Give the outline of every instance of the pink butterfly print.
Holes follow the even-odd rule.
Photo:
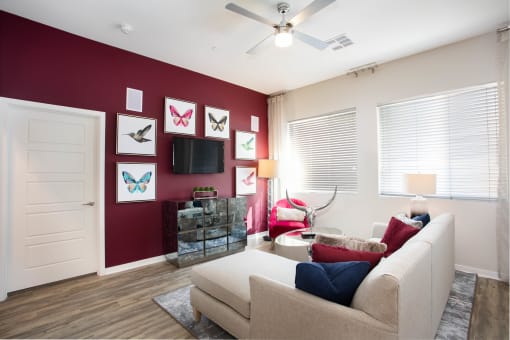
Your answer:
[[[245,185],[250,186],[248,185],[252,185],[254,184],[253,180],[255,173],[253,170],[246,178],[242,179],[242,181]]]
[[[178,126],[182,124],[186,128],[189,124],[189,119],[191,119],[193,112],[192,108],[188,110],[183,114],[181,115],[173,105],[170,105],[170,109],[174,124]]]

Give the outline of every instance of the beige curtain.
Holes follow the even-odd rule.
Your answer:
[[[285,94],[281,94],[268,98],[268,115],[269,149],[269,158],[272,159],[278,160],[279,164],[279,170],[278,177],[272,181],[273,202],[276,202],[280,198],[284,197],[285,193],[283,188],[284,182],[282,176],[285,172],[285,148],[287,135],[286,130],[286,123],[287,125],[284,109]]]
[[[509,53],[509,30],[503,30],[498,32],[498,37],[499,49],[498,53],[499,81],[499,114],[500,128],[499,135],[500,139],[499,150],[499,170],[498,193],[497,220],[497,234],[498,274],[500,279],[509,282],[509,230],[510,226],[509,219],[509,175],[508,171],[509,167],[508,146],[508,132],[510,131],[508,115],[509,81],[509,67],[508,63]]]

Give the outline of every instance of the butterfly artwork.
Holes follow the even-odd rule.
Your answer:
[[[127,190],[132,194],[137,192],[144,193],[147,189],[147,185],[149,184],[152,174],[151,170],[147,172],[138,180],[137,180],[127,171],[122,171],[122,174],[124,181],[127,185]]]
[[[216,119],[216,118],[212,113],[208,113],[209,119],[211,126],[212,130],[216,131],[220,131],[220,132],[224,130],[228,117],[226,116],[221,117],[221,119]]]
[[[205,137],[212,137],[228,139],[230,135],[229,122],[229,111],[227,110],[214,108],[214,107],[205,106]]]
[[[247,167],[238,166],[236,169],[236,195],[251,195],[256,193],[256,168],[252,167]]]
[[[157,120],[152,118],[127,115],[118,113],[117,116],[117,139],[116,148],[117,154],[135,155],[152,156],[156,156],[156,142]]]
[[[182,125],[183,127],[187,127],[191,118],[193,114],[193,110],[192,109],[188,109],[185,113],[181,115],[176,108],[172,105],[171,104],[169,108],[173,119],[173,124],[177,126]]]
[[[235,159],[246,160],[256,160],[256,135],[255,133],[236,130],[235,135]]]
[[[165,127],[164,131],[167,133],[173,133],[195,135],[196,131],[195,125],[196,109],[196,104],[192,102],[165,97]]]
[[[156,200],[156,163],[125,163],[117,162],[117,203]]]

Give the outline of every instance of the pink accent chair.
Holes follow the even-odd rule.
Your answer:
[[[309,227],[308,222],[305,215],[303,222],[295,221],[277,221],[277,207],[290,208],[294,208],[288,203],[286,197],[276,202],[271,211],[269,223],[269,235],[273,241],[278,236],[286,232],[298,229],[307,228]],[[307,207],[306,203],[300,200],[295,198],[291,198],[292,202],[300,206]]]

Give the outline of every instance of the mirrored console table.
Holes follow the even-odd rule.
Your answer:
[[[247,212],[246,197],[235,197],[231,198],[211,198],[187,201],[163,201],[164,246],[167,259],[180,267],[190,265],[244,250],[247,243],[247,235],[245,219]],[[176,252],[177,256],[170,256]]]

